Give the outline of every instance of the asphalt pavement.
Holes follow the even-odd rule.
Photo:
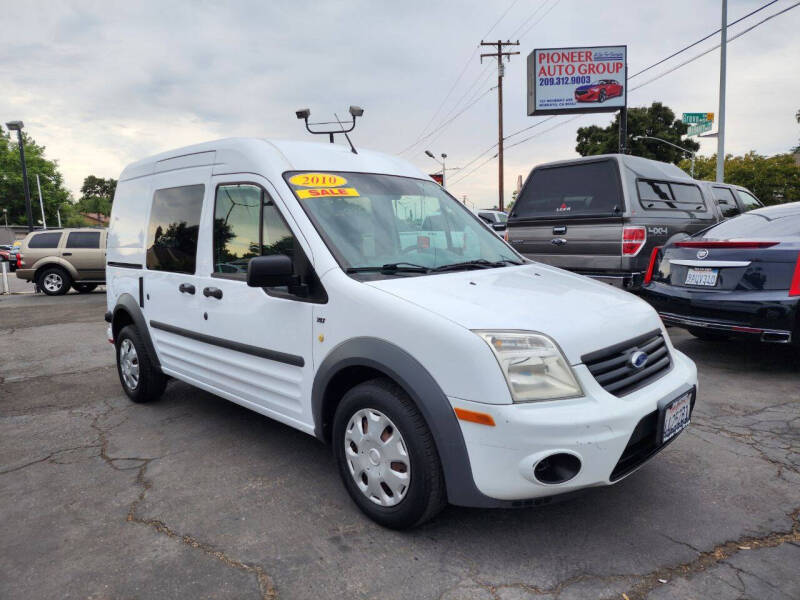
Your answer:
[[[183,383],[172,381],[159,402],[136,406],[122,394],[106,334],[104,293],[58,297],[22,295],[0,297],[0,598],[200,598],[561,599],[583,598],[672,599],[800,598],[800,359],[786,347],[702,342],[677,329],[669,330],[675,345],[699,363],[700,392],[691,427],[649,464],[615,486],[594,489],[568,501],[535,509],[483,510],[449,507],[433,521],[408,533],[385,530],[362,516],[341,485],[329,449],[315,439]]]

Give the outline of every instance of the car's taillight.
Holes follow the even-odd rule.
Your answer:
[[[674,244],[676,247],[695,248],[768,248],[776,245],[780,242],[772,241],[740,241],[718,240],[690,240],[688,241],[679,241]]]
[[[789,296],[800,296],[800,255],[799,255],[796,263],[792,280],[789,291]]]
[[[21,254],[17,254],[16,267],[18,268],[22,268],[22,260],[23,258]]]
[[[642,226],[627,226],[623,228],[622,241],[622,256],[636,256],[644,246],[646,241],[646,227]]]
[[[644,279],[644,285],[648,284],[651,282],[657,259],[660,251],[662,247],[658,246],[653,248],[651,255],[650,260]]]

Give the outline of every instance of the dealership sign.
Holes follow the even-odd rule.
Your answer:
[[[612,112],[626,107],[627,79],[627,46],[605,46],[599,47],[536,49],[528,56],[528,111],[528,115],[594,112]]]

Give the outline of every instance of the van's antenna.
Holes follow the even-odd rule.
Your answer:
[[[350,139],[348,134],[344,131],[344,127],[341,122],[337,114],[335,112],[334,115],[339,123],[340,127],[342,128],[342,132],[347,140],[350,146],[353,153],[358,154],[358,153],[351,140]]]
[[[357,153],[347,134],[355,129],[356,118],[363,115],[363,108],[351,105],[349,108],[349,112],[353,120],[349,123],[350,127],[346,130],[338,117],[336,122],[327,122],[309,123],[308,120],[310,116],[310,109],[306,108],[302,109],[296,111],[296,118],[304,120],[306,128],[312,134],[328,135],[330,143],[334,143],[334,134],[343,133],[347,138],[353,152]],[[328,125],[338,123],[340,129],[336,130],[312,130],[310,125]]]

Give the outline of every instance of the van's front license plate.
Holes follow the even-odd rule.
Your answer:
[[[663,424],[661,440],[662,444],[674,437],[689,425],[691,413],[691,400],[692,392],[689,392],[670,402],[663,410],[663,415],[661,420]]]
[[[690,268],[687,273],[685,283],[687,285],[704,286],[713,287],[717,284],[718,269],[710,268]]]

